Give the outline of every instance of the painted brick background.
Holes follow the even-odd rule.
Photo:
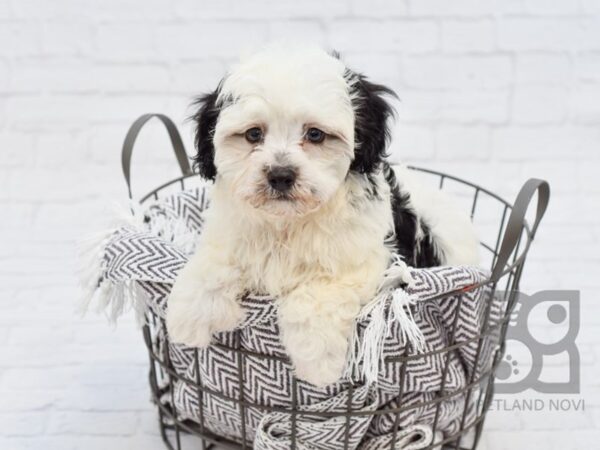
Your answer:
[[[530,294],[543,289],[581,289],[582,321],[578,342],[581,359],[581,395],[557,396],[528,393],[500,397],[510,401],[535,398],[584,399],[585,411],[507,411],[506,407],[490,413],[482,445],[487,450],[595,448],[600,440],[600,280],[600,0],[305,0],[205,1],[193,0],[0,0],[0,449],[162,449],[146,384],[146,358],[141,337],[129,316],[112,330],[102,316],[76,317],[75,241],[100,227],[110,204],[126,196],[119,165],[120,145],[130,122],[144,112],[165,112],[178,121],[190,150],[189,103],[194,95],[212,88],[243,49],[279,38],[313,41],[340,50],[349,65],[394,88],[401,98],[392,151],[394,158],[460,175],[512,199],[525,179],[534,176],[549,179],[553,190],[552,204],[533,248],[521,287]],[[134,160],[134,191],[139,194],[176,173],[163,130],[153,125],[141,136]],[[551,340],[566,330],[540,321],[532,324],[533,331]],[[570,361],[559,356],[548,361],[549,376],[561,379]]]

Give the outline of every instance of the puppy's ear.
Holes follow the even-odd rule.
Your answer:
[[[196,128],[195,135],[195,140],[196,154],[194,158],[194,165],[198,170],[200,175],[205,178],[211,180],[215,179],[217,172],[214,162],[215,150],[213,140],[217,120],[220,113],[220,108],[217,102],[220,90],[220,85],[215,91],[201,96],[196,99],[194,103],[198,108],[196,112],[191,118],[195,123]]]
[[[348,78],[350,85],[350,94],[355,116],[355,158],[349,169],[361,173],[369,173],[377,168],[387,155],[386,150],[390,140],[391,134],[388,121],[396,113],[390,103],[386,100],[385,96],[397,98],[396,94],[389,88],[382,85],[372,83],[360,74],[351,73]]]

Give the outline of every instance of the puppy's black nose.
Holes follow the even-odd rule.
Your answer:
[[[284,193],[290,190],[294,183],[296,178],[296,174],[294,170],[288,167],[276,167],[268,171],[267,176],[268,181],[270,186],[275,190]]]

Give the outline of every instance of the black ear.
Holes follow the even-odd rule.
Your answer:
[[[355,116],[355,158],[349,169],[361,173],[370,173],[378,167],[387,155],[386,151],[391,137],[391,133],[388,122],[395,112],[391,104],[386,101],[385,96],[398,97],[391,89],[382,85],[371,83],[362,74],[349,74],[350,85],[350,93]]]
[[[198,108],[197,112],[190,118],[196,123],[195,140],[196,154],[194,158],[194,167],[198,169],[199,174],[203,177],[210,180],[214,180],[217,174],[217,170],[214,161],[214,156],[215,152],[213,138],[218,117],[221,109],[217,103],[220,87],[218,87],[215,91],[198,97],[194,103]]]

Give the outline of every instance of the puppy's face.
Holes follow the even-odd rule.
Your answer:
[[[356,143],[356,135],[365,134],[356,126],[364,114],[358,108],[365,100],[356,86],[364,80],[351,72],[336,58],[319,49],[293,49],[271,48],[256,55],[238,65],[222,82],[215,92],[200,99],[201,107],[196,116],[198,123],[196,142],[198,149],[197,162],[203,175],[209,178],[217,178],[236,196],[265,214],[289,217],[300,216],[315,210],[328,201],[341,186],[353,164],[356,166],[358,148],[366,152],[362,142]],[[386,124],[388,112],[384,112],[383,129],[378,131],[383,137],[383,146],[373,155],[368,155],[374,167],[385,151]]]

